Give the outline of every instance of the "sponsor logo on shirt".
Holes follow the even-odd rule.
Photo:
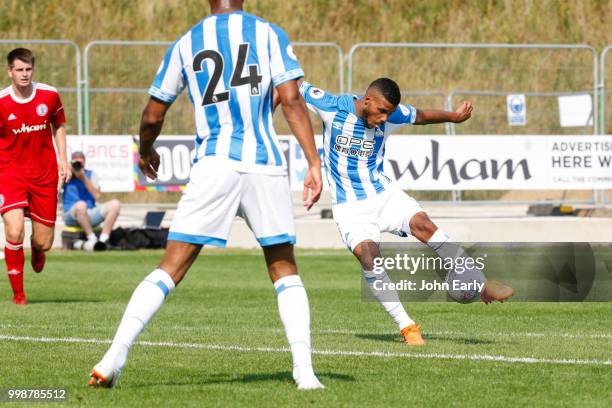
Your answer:
[[[47,125],[48,124],[44,123],[37,125],[33,125],[29,126],[24,123],[22,123],[21,128],[12,130],[15,135],[18,135],[24,133],[28,133],[43,130],[47,129]]]
[[[12,112],[8,117],[8,119],[9,121],[17,119],[16,118],[16,117]]]
[[[333,147],[335,151],[351,156],[364,157],[368,157],[372,156],[373,152],[374,145],[374,141],[361,139],[359,138],[343,136],[338,136]]]

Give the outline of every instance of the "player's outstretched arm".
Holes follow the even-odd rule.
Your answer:
[[[158,170],[160,163],[160,159],[158,154],[153,147],[154,142],[161,132],[166,113],[170,105],[151,97],[143,111],[140,124],[140,129],[139,134],[140,138],[139,155],[139,167],[143,174],[152,179],[156,179]]]
[[[319,200],[322,189],[321,162],[317,151],[312,127],[305,102],[299,92],[297,80],[289,80],[276,87],[278,94],[278,99],[282,105],[282,110],[291,130],[297,139],[305,154],[309,167],[307,174],[304,181],[303,202],[304,206],[309,209]]]
[[[58,168],[59,182],[67,183],[71,180],[72,173],[68,165],[66,147],[66,134],[64,126],[60,126],[55,129],[55,142],[57,147],[58,155]]]
[[[438,110],[425,110],[417,109],[416,120],[414,124],[418,125],[422,125],[448,122],[459,123],[463,122],[469,119],[473,110],[472,102],[464,101],[458,109],[454,112]]]

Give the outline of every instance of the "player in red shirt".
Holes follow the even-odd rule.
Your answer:
[[[6,241],[4,252],[9,278],[14,294],[14,304],[27,304],[23,287],[23,272],[25,260],[23,248],[24,232],[24,217],[31,217],[32,225],[31,245],[32,249],[31,263],[35,272],[43,270],[46,252],[52,247],[57,206],[58,181],[68,182],[71,176],[66,154],[65,115],[57,90],[50,86],[32,81],[35,59],[32,52],[24,48],[16,48],[7,55],[8,73],[13,85],[0,91],[0,213],[3,219]],[[54,133],[58,152],[57,157],[53,143]]]

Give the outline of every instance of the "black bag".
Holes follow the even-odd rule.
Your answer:
[[[141,249],[157,249],[166,247],[168,228],[159,229],[139,228],[131,228],[125,229],[120,227],[112,231],[109,238],[109,244],[113,247],[126,250]]]

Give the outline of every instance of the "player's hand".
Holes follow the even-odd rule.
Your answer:
[[[145,151],[141,151],[139,155],[139,161],[138,165],[143,174],[153,180],[157,179],[157,172],[159,168],[160,164],[160,157],[154,148],[152,148]]]
[[[66,160],[60,160],[58,164],[58,168],[59,182],[62,183],[67,183],[71,181],[72,175],[71,167],[69,165]]]
[[[318,164],[310,167],[309,168],[304,180],[304,188],[302,198],[304,207],[309,211],[315,203],[319,200],[322,190],[323,184],[322,182],[321,167],[319,162]]]
[[[471,102],[465,101],[463,101],[461,105],[455,112],[455,118],[454,123],[460,123],[465,121],[469,119],[473,110],[473,106]]]

